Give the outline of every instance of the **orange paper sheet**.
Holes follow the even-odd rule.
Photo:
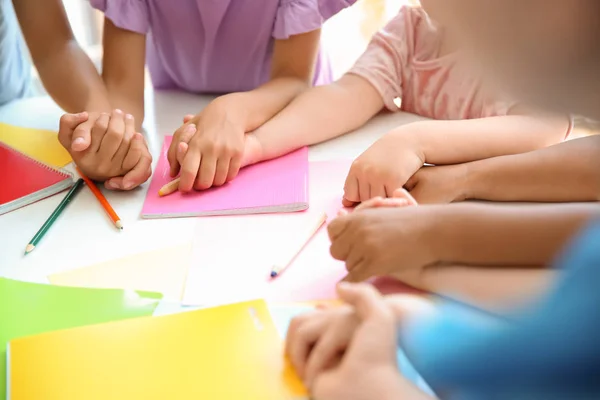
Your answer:
[[[183,245],[137,254],[91,266],[49,276],[49,282],[55,285],[100,288],[113,288],[139,290],[158,292],[162,293],[165,300],[180,301],[190,263],[191,243]]]

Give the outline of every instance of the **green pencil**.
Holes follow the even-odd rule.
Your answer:
[[[31,240],[27,246],[25,251],[25,255],[26,255],[33,251],[38,243],[54,223],[59,216],[64,210],[84,184],[84,179],[79,179],[71,188],[67,194],[60,203],[50,216]]]

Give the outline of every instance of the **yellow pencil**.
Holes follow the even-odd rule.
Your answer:
[[[275,278],[281,274],[294,260],[300,253],[316,233],[320,228],[327,220],[327,216],[324,212],[316,222],[316,224],[311,226],[307,231],[302,234],[305,236],[301,236],[302,240],[300,245],[294,253],[283,263],[275,264],[272,269],[270,275],[271,278]]]
[[[181,178],[178,178],[164,185],[158,192],[159,196],[166,196],[173,193],[178,190],[180,179]]]

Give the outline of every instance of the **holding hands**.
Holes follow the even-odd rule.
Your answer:
[[[354,161],[352,165],[345,183],[343,203],[347,208],[375,197],[391,197],[396,189],[402,188],[413,174],[421,168],[426,160],[416,136],[398,128],[385,135],[371,146]]]
[[[151,175],[151,166],[152,158],[142,135],[136,132],[134,117],[119,110],[115,110],[111,113],[85,112],[78,114],[66,114],[61,118],[59,132],[59,141],[66,148],[81,171],[91,179],[105,182],[105,186],[110,189],[130,190],[144,183]]]
[[[181,191],[202,190],[215,186],[220,186],[234,179],[241,168],[257,161],[260,151],[260,145],[253,134],[246,134],[242,117],[231,111],[227,103],[227,95],[215,100],[201,112],[195,116],[189,115],[184,118],[184,124],[175,133],[168,154],[172,178],[181,173],[179,187]]]
[[[402,396],[418,396],[409,398],[425,398],[424,394],[420,392],[402,377],[397,367],[396,354],[397,322],[409,311],[408,306],[419,313],[425,309],[431,308],[423,302],[398,296],[383,298],[371,285],[341,283],[338,287],[338,295],[347,305],[343,307],[317,311],[297,317],[291,322],[286,341],[286,351],[298,373],[315,399],[337,400],[388,399],[405,398]]]
[[[376,276],[393,275],[407,282],[414,282],[421,273],[424,267],[434,264],[438,261],[437,250],[428,240],[434,232],[437,215],[431,207],[422,206],[414,207],[417,203],[404,189],[396,190],[394,198],[376,197],[359,205],[352,213],[343,213],[329,224],[328,231],[331,242],[331,254],[336,259],[345,261],[348,274],[345,281],[360,282]]]

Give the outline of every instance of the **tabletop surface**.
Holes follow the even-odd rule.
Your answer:
[[[124,222],[124,231],[117,231],[89,190],[81,191],[45,237],[37,250],[24,257],[25,246],[65,195],[60,194],[7,214],[0,216],[0,276],[37,282],[47,282],[46,277],[51,274],[98,263],[157,248],[161,248],[191,241],[197,218],[179,218],[155,220],[143,220],[139,216],[148,186],[146,182],[142,187],[130,192],[116,192],[103,190],[107,198]],[[195,114],[208,104],[212,97],[175,92],[154,92],[148,89],[146,97],[146,119],[144,126],[150,150],[156,163],[164,136],[170,134],[181,125],[182,117],[186,114]],[[337,159],[354,159],[385,133],[397,126],[419,120],[418,116],[402,113],[379,115],[363,127],[354,132],[328,142],[311,147],[309,157],[310,161]],[[29,127],[57,130],[62,111],[48,97],[38,97],[15,102],[0,108],[0,122]]]

